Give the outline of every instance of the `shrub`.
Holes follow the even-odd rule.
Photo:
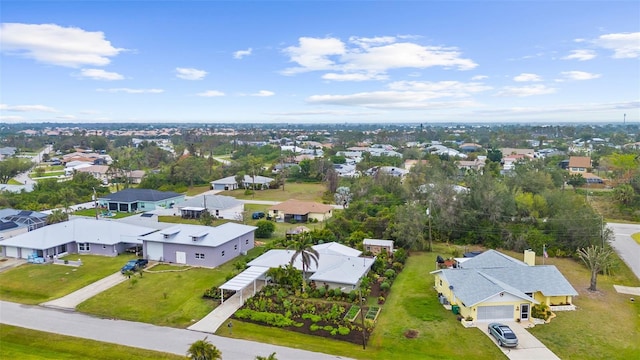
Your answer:
[[[321,287],[318,289],[317,290],[319,297],[325,297],[327,294],[327,290],[325,289],[327,288]]]
[[[402,263],[398,262],[394,262],[392,266],[393,266],[393,268],[397,271],[395,272],[399,272],[403,269],[404,265]]]
[[[399,248],[398,250],[397,248],[393,254],[393,257],[395,261],[400,263],[403,264],[405,263],[407,258],[407,254],[405,250],[403,248]]]
[[[532,307],[532,309],[531,313],[532,317],[542,319],[546,321],[547,320],[548,320],[551,315],[551,311],[549,307],[545,304],[537,304]]]
[[[292,319],[288,318],[281,314],[275,313],[265,312],[261,312],[248,309],[241,309],[236,312],[235,316],[240,319],[249,319],[253,321],[260,322],[273,326],[280,327],[292,326],[296,323]]]
[[[259,238],[269,238],[275,230],[275,225],[272,221],[266,220],[259,220],[256,224],[257,228],[255,232],[255,236]]]
[[[340,326],[338,328],[338,333],[341,335],[348,335],[350,333],[350,329],[346,327]]]
[[[384,281],[380,286],[381,291],[385,291],[385,292],[389,290],[391,286],[389,282],[388,281]]]
[[[384,304],[385,300],[385,297],[383,296],[379,296],[378,299],[378,304]]]
[[[395,270],[391,269],[388,269],[384,272],[384,276],[387,278],[392,279],[394,278],[396,274]]]
[[[326,331],[329,331],[330,332],[334,330],[334,327],[330,325],[327,325],[322,328]]]
[[[309,319],[313,322],[311,323],[316,323],[320,321],[322,319],[320,315],[311,314],[307,313],[306,313],[302,315],[303,320],[304,319]]]
[[[310,326],[310,330],[312,331],[316,331],[322,328],[322,327],[316,324],[311,324]]]

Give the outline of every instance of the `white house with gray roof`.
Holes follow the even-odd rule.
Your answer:
[[[138,237],[156,231],[156,229],[123,223],[117,221],[89,218],[77,218],[72,220],[45,226],[41,228],[0,241],[0,245],[3,249],[3,253],[8,257],[27,259],[31,257],[43,258],[49,260],[56,256],[62,256],[70,254],[88,254],[110,256],[115,256],[123,252],[128,248],[142,244]]]
[[[181,203],[177,206],[180,211],[183,218],[200,218],[200,217],[205,209],[214,217],[222,219],[229,219],[241,221],[243,217],[244,207],[244,203],[230,196],[216,195],[200,195],[187,200]]]
[[[142,242],[144,257],[149,260],[213,268],[218,266],[246,252],[254,247],[254,240],[256,227],[229,222],[215,227],[209,226],[185,224],[179,224],[139,238]]]
[[[575,309],[571,301],[578,293],[557,269],[554,265],[535,265],[535,252],[525,249],[524,262],[511,257],[494,250],[488,250],[474,257],[458,262],[456,268],[435,270],[431,273],[435,275],[435,287],[439,294],[441,301],[450,303],[463,317],[470,317],[477,321],[491,322],[500,321],[530,321],[531,307],[537,304],[546,304],[554,311]]]

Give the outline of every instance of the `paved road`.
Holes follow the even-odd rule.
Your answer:
[[[221,350],[224,359],[251,360],[255,359],[256,355],[267,356],[275,351],[279,360],[313,360],[346,359],[336,356],[243,340],[226,338],[194,331],[120,320],[100,319],[78,313],[35,306],[25,305],[0,301],[0,323],[48,332],[153,350],[181,355],[185,355],[190,344],[207,336],[209,341]]]
[[[631,238],[631,235],[635,233],[640,233],[640,224],[607,223],[607,226],[613,230],[614,234],[614,238],[610,243],[622,259],[631,269],[638,279],[640,279],[640,245]]]

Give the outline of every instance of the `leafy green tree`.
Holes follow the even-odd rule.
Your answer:
[[[306,281],[304,277],[313,261],[317,267],[320,254],[313,247],[313,243],[310,237],[306,236],[305,233],[301,233],[287,248],[295,251],[294,252],[290,261],[290,265],[293,265],[297,258],[300,257],[302,265],[302,273],[303,277],[302,290],[304,293],[306,286]]]
[[[255,360],[277,360],[276,355],[275,357],[276,353],[275,351],[268,356],[267,357],[261,356],[256,356]]]
[[[573,174],[569,176],[567,183],[567,184],[571,185],[574,189],[574,191],[577,191],[577,188],[586,184],[586,179],[580,174]]]
[[[487,150],[487,157],[491,162],[495,162],[497,163],[501,162],[503,155],[501,150],[499,149],[492,148]]]
[[[256,237],[261,238],[269,238],[275,230],[275,225],[272,221],[266,220],[259,220],[256,224],[257,228],[255,233]]]
[[[632,186],[628,184],[623,184],[613,189],[613,196],[615,200],[623,205],[627,206],[633,204],[636,195],[634,190]]]
[[[213,216],[211,214],[208,209],[205,209],[202,213],[199,219],[199,221],[202,225],[206,226],[210,226],[213,224],[214,220]]]
[[[591,277],[589,291],[597,291],[596,285],[598,273],[610,271],[614,261],[613,251],[609,248],[604,248],[593,245],[586,248],[582,248],[577,251],[577,255],[584,263],[591,272]]]
[[[410,203],[403,206],[398,207],[395,213],[395,217],[393,223],[393,228],[392,235],[396,240],[398,247],[401,247],[412,250],[423,250],[425,247],[425,232],[424,230],[427,226],[428,218],[424,208],[414,203]]]
[[[0,162],[0,183],[6,184],[11,179],[17,175],[28,170],[32,167],[33,163],[31,161],[21,158],[9,158]]]
[[[189,359],[196,360],[222,360],[222,355],[221,351],[214,346],[211,342],[207,341],[207,336],[202,340],[198,340],[191,344],[188,350],[187,355]]]

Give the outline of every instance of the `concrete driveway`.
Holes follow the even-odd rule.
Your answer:
[[[519,345],[515,348],[510,348],[500,347],[501,351],[511,360],[561,360],[541,342],[525,329],[526,323],[522,324],[514,322],[502,322],[511,328],[517,336]],[[496,346],[499,346],[493,336],[488,333],[488,323],[478,323],[477,328],[490,337]]]
[[[118,270],[118,272],[106,277],[67,295],[57,299],[41,304],[43,306],[68,310],[75,310],[76,306],[88,299],[110,288],[127,280],[127,277],[123,275]]]
[[[640,233],[640,225],[636,224],[607,223],[607,226],[613,231],[614,235],[613,239],[610,242],[611,245],[623,260],[631,269],[638,279],[640,279],[640,245],[631,238],[631,235],[635,233]]]

